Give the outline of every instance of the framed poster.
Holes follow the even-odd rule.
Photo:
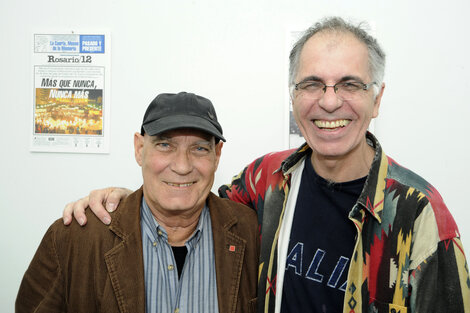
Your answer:
[[[110,35],[103,32],[79,33],[62,33],[35,33],[33,51],[33,88],[32,129],[30,151],[43,152],[109,153],[110,79]]]

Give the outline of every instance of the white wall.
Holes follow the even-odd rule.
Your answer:
[[[0,115],[0,210],[2,221],[0,229],[0,312],[12,312],[19,283],[47,227],[60,215],[65,204],[88,193],[93,188],[116,184],[136,189],[141,185],[140,170],[133,159],[132,136],[138,130],[145,108],[155,95],[162,92],[192,91],[208,97],[214,102],[227,140],[222,161],[217,175],[216,185],[226,182],[248,162],[261,154],[286,147],[285,134],[286,31],[291,26],[306,26],[326,15],[341,15],[358,20],[366,19],[374,23],[376,34],[388,55],[386,74],[387,85],[375,131],[386,152],[399,162],[428,179],[441,193],[459,225],[466,251],[470,251],[470,217],[466,194],[466,178],[470,173],[468,138],[470,131],[469,79],[470,61],[468,1],[385,1],[323,1],[301,0],[297,1],[193,0],[166,1],[148,0],[132,1],[110,0],[102,1],[24,0],[12,1],[0,0],[0,104],[2,111]],[[111,126],[111,153],[107,155],[29,153],[29,138],[31,126],[32,94],[31,44],[33,30],[69,30],[73,29],[109,29],[112,37]]]

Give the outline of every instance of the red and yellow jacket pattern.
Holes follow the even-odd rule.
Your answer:
[[[348,216],[357,229],[356,242],[350,265],[343,309],[343,313],[375,312],[418,313],[441,312],[463,313],[470,312],[470,284],[469,271],[457,226],[437,190],[420,176],[398,164],[384,153],[378,141],[371,133],[366,133],[367,141],[375,150],[375,157],[362,192]],[[305,143],[299,149],[270,153],[255,160],[234,177],[231,184],[220,187],[219,195],[252,207],[257,211],[261,243],[258,294],[258,312],[273,313],[276,293],[277,253],[277,241],[289,192],[291,173],[299,162],[303,162],[310,149]]]

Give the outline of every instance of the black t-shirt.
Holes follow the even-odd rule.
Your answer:
[[[345,291],[350,258],[354,249],[356,230],[353,222],[347,216],[361,193],[366,177],[345,183],[334,183],[326,180],[316,174],[308,156],[302,175],[300,187],[294,214],[290,238],[285,271],[281,309],[281,313],[308,312],[342,312]]]
[[[188,252],[186,246],[171,246],[172,249],[177,267],[178,273],[178,278],[182,277],[181,276],[187,253]]]

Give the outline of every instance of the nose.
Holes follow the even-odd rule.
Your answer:
[[[334,90],[334,86],[327,86],[325,87],[325,91],[323,95],[319,100],[319,106],[328,112],[333,112],[341,107],[343,102],[337,95]]]
[[[193,167],[193,166],[190,154],[187,151],[183,150],[178,150],[175,154],[173,159],[171,163],[171,170],[180,175],[184,175],[188,174],[192,171]]]

